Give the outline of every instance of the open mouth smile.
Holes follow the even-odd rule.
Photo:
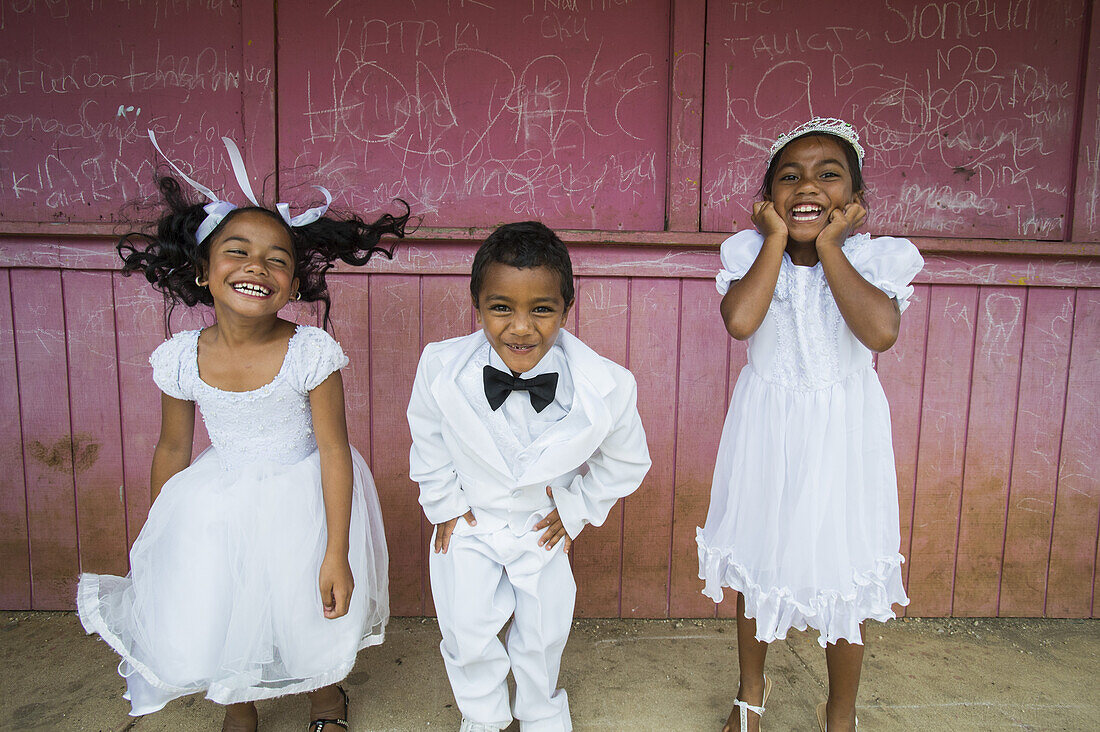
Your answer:
[[[813,221],[820,217],[825,210],[822,206],[815,204],[798,204],[790,209],[790,215],[792,220],[796,222],[808,222]]]
[[[269,297],[272,291],[268,288],[255,283],[241,282],[232,285],[232,289],[239,293],[250,297],[263,298]]]
[[[534,344],[528,345],[508,344],[504,344],[512,351],[520,354],[524,354],[533,351],[536,347]]]

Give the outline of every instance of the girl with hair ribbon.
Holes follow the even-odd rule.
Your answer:
[[[324,329],[284,321],[278,313],[289,301],[319,302],[327,327],[330,303],[325,275],[337,260],[360,266],[377,253],[391,258],[393,249],[379,246],[383,235],[402,236],[410,214],[384,215],[369,225],[356,216],[336,217],[327,210],[332,196],[321,187],[325,203],[292,217],[287,203],[264,208],[253,195],[237,145],[223,137],[237,179],[251,206],[236,207],[173,167],[180,178],[210,200],[206,204],[192,202],[172,175],[158,178],[162,211],[151,231],[126,233],[117,244],[125,273],[141,272],[174,306],[212,305],[217,322],[207,328],[177,333],[150,356],[153,380],[161,391],[161,426],[151,468],[152,507],[130,554],[130,573],[125,577],[83,574],[77,598],[80,619],[88,633],[98,633],[120,656],[133,716],[157,711],[173,698],[198,692],[226,707],[223,730],[256,729],[255,700],[302,692],[310,694],[312,732],[346,728],[348,697],[337,684],[349,674],[359,649],[382,642],[389,615],[387,551],[376,490],[368,466],[348,441],[341,370],[349,362],[339,345]],[[213,444],[191,461],[196,405]]]

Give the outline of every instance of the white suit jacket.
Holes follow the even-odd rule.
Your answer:
[[[596,353],[573,335],[562,330],[559,337],[575,388],[570,412],[544,433],[545,448],[515,477],[488,430],[455,381],[461,369],[487,338],[481,330],[469,335],[427,345],[420,359],[407,412],[412,438],[410,477],[420,485],[420,502],[429,521],[436,525],[462,515],[472,508],[480,526],[483,512],[504,520],[514,532],[526,531],[531,514],[558,509],[565,531],[575,539],[585,524],[602,525],[615,501],[635,491],[651,465],[646,439],[636,405],[637,391],[635,379],[628,370]],[[546,485],[552,488],[553,504],[546,493]]]

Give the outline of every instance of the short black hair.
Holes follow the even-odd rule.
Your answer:
[[[525,221],[502,225],[492,232],[475,254],[472,267],[470,288],[475,307],[477,306],[487,270],[492,263],[499,263],[521,269],[537,267],[547,267],[558,274],[561,285],[561,293],[566,306],[571,305],[574,299],[574,285],[572,267],[567,247],[551,229],[538,221]]]
[[[857,152],[851,143],[843,138],[826,132],[814,131],[795,138],[787,142],[771,159],[758,192],[758,198],[767,200],[771,200],[772,190],[772,182],[779,161],[787,146],[795,141],[814,136],[826,138],[836,141],[844,152],[852,179],[853,193],[858,195],[862,198],[864,191],[864,181],[862,175],[860,162]]]

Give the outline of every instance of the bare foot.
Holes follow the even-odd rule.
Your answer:
[[[308,694],[310,701],[310,720],[333,719],[347,720],[348,710],[348,698],[341,688],[336,685],[329,685]],[[342,729],[336,724],[324,724],[318,732],[325,730],[333,731]],[[315,725],[310,727],[311,732],[315,729]]]
[[[258,715],[255,705],[251,702],[226,705],[222,728],[222,732],[256,732],[258,725]]]

